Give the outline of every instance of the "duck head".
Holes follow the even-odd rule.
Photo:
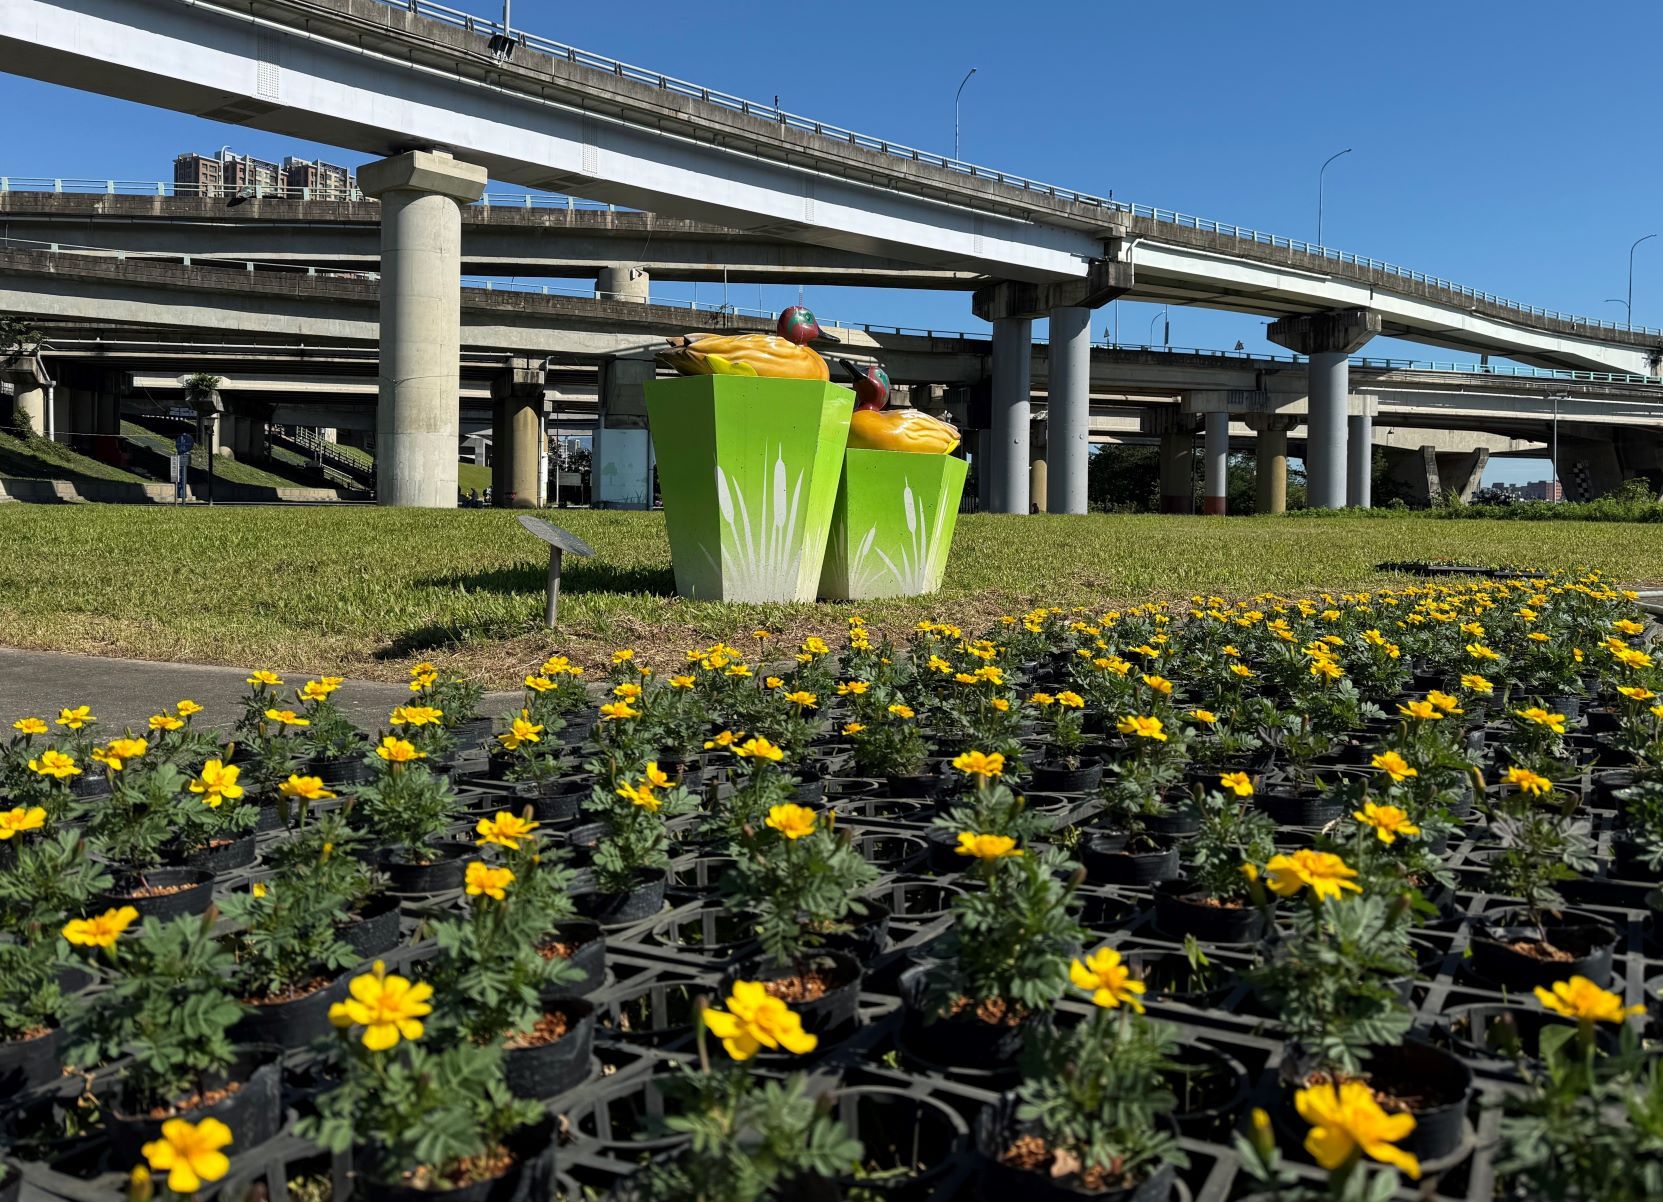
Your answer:
[[[837,338],[823,331],[811,310],[801,304],[787,307],[780,315],[777,324],[777,334],[791,342],[805,346],[816,340],[838,342]]]
[[[840,358],[838,362],[852,377],[852,388],[856,395],[856,410],[882,410],[889,399],[890,381],[884,368],[877,363],[865,368],[849,360]]]

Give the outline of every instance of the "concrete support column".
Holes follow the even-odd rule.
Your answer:
[[[1177,429],[1162,432],[1160,442],[1160,498],[1161,512],[1171,514],[1193,514],[1195,509],[1193,479],[1194,429]]]
[[[1287,479],[1288,433],[1297,422],[1295,418],[1274,413],[1257,413],[1245,416],[1246,423],[1255,431],[1255,509],[1257,514],[1280,514],[1287,511]]]
[[[611,265],[600,268],[597,275],[596,298],[600,300],[645,304],[649,301],[650,277],[646,267],[638,265]]]
[[[1029,447],[1032,319],[1019,317],[1001,317],[992,322],[993,385],[989,464],[991,470],[989,510],[997,513],[1020,514],[1029,513]]]
[[[230,412],[222,412],[217,415],[217,419],[213,424],[213,431],[211,441],[211,453],[229,458],[235,458],[240,432],[240,417]]]
[[[102,437],[119,437],[121,431],[120,398],[114,391],[100,390],[96,397],[94,420],[94,433]]]
[[[14,413],[24,420],[37,437],[46,437],[48,430],[47,394],[34,369],[24,371],[12,371],[9,378],[14,391],[13,397]]]
[[[1049,453],[1050,449],[1048,421],[1034,421],[1030,427],[1030,461],[1029,482],[1031,502],[1029,511],[1048,512],[1050,468]]]
[[[492,393],[495,404],[492,436],[495,452],[492,477],[493,503],[496,507],[535,508],[541,507],[540,466],[544,436],[544,407],[545,371],[541,362],[517,361],[492,382]]]
[[[60,381],[48,391],[48,408],[50,416],[49,430],[42,431],[55,441],[62,443],[67,443],[72,426],[73,390]]]
[[[486,182],[485,168],[457,161],[445,152],[409,151],[361,167],[357,176],[363,193],[381,199],[382,271],[380,294],[381,378],[376,431],[377,501],[385,505],[445,508],[456,506],[460,423],[459,386],[461,238],[460,204],[478,200]]]
[[[67,430],[77,442],[83,442],[94,436],[96,424],[96,393],[89,388],[77,387],[70,390],[71,400],[70,422]]]
[[[977,495],[978,507],[981,512],[990,512],[992,501],[992,475],[991,456],[992,436],[991,431],[983,429],[972,432],[975,442],[975,460],[977,475]]]
[[[603,365],[600,389],[600,411],[593,434],[591,468],[591,501],[598,507],[630,509],[650,509],[653,497],[653,450],[646,419],[644,384],[656,376],[655,362],[649,359],[614,358]]]
[[[1047,416],[1046,487],[1041,490],[1038,476],[1033,483],[1041,508],[1056,513],[1085,514],[1088,504],[1087,478],[1090,454],[1090,308],[1068,305],[1050,311],[1049,390]]]
[[[1203,449],[1203,513],[1213,516],[1224,516],[1227,511],[1227,477],[1230,413],[1223,411],[1216,411],[1205,414]]]
[[[1381,331],[1381,316],[1366,309],[1357,309],[1286,317],[1273,322],[1267,330],[1268,340],[1309,357],[1309,372],[1306,464],[1308,507],[1337,508],[1345,506],[1347,493],[1349,365],[1348,356]]]
[[[1370,509],[1372,500],[1373,444],[1373,421],[1372,406],[1365,403],[1361,412],[1352,412],[1348,418],[1348,448],[1349,464],[1347,478],[1347,507]]]

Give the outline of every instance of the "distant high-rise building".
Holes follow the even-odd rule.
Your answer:
[[[1557,502],[1563,499],[1562,485],[1556,481],[1535,481],[1523,485],[1519,493],[1525,500],[1552,501]]]
[[[281,165],[248,155],[235,154],[229,147],[223,147],[213,156],[190,153],[179,155],[174,161],[174,184],[179,193],[212,196],[233,196],[255,190],[279,196],[286,189],[310,189],[310,195],[322,199],[347,199],[355,193],[355,179],[351,171],[342,166],[290,156]]]
[[[309,160],[290,156],[284,160],[283,171],[285,182],[290,189],[309,189],[309,199],[337,200],[352,199],[356,192],[355,175],[346,167],[317,160]]]

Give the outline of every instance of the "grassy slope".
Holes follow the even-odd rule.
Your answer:
[[[447,658],[494,682],[510,682],[554,648],[594,660],[612,646],[631,644],[658,656],[719,637],[743,642],[757,624],[778,625],[792,636],[839,630],[850,612],[900,633],[921,616],[951,617],[973,624],[1034,603],[1102,605],[1212,591],[1233,596],[1376,585],[1389,579],[1372,570],[1381,560],[1445,557],[1544,567],[1595,567],[1626,580],[1663,581],[1663,542],[1642,526],[1351,518],[1333,521],[1262,518],[1217,520],[1147,516],[1034,517],[964,516],[942,592],[934,597],[857,605],[733,605],[676,599],[660,514],[568,510],[549,516],[593,543],[597,559],[568,562],[560,634],[539,631],[545,559],[540,545],[518,528],[513,513],[487,510],[57,508],[14,506],[0,523],[0,640],[17,646],[290,668],[342,668],[361,675],[394,677],[413,658]]]
[[[231,483],[265,487],[307,487],[303,480],[224,456],[215,458],[213,468],[216,479]],[[166,457],[173,453],[174,441],[131,422],[123,421],[122,434],[125,439],[162,457],[161,464],[165,471]],[[197,444],[191,451],[191,465],[193,472],[193,487],[204,488],[209,456],[206,447]],[[200,483],[195,479],[198,473],[204,478]]]
[[[459,463],[458,471],[459,475],[458,484],[460,490],[464,495],[471,489],[476,489],[481,493],[491,486],[491,470],[489,466],[466,463]]]
[[[80,454],[61,444],[41,439],[25,443],[11,434],[0,434],[0,476],[28,479],[95,479],[134,483],[141,482],[140,476]]]

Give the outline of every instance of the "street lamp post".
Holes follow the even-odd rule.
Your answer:
[[[1153,315],[1150,323],[1148,339],[1148,345],[1152,348],[1154,344],[1153,339],[1153,331],[1156,320],[1165,319],[1168,314],[1168,306],[1163,305],[1162,309],[1157,313]],[[1163,328],[1163,345],[1170,346],[1170,324],[1168,320]]]
[[[970,78],[976,74],[978,69],[973,67],[967,73],[961,82],[955,94],[955,126],[954,159],[958,161],[960,154],[960,102],[965,85],[969,82]]]
[[[1319,202],[1316,244],[1322,246],[1322,236],[1324,212],[1324,176],[1328,166],[1338,158],[1351,153],[1352,148],[1347,148],[1332,155],[1324,162],[1319,170]]]
[[[1643,236],[1635,241],[1631,246],[1629,255],[1628,285],[1626,302],[1628,318],[1628,328],[1632,329],[1632,302],[1634,259],[1635,251],[1640,244],[1647,240],[1658,236],[1654,233]]]
[[[1605,303],[1617,303],[1625,305],[1625,324],[1631,326],[1632,324],[1631,315],[1627,310],[1629,302],[1621,298],[1606,298]]]
[[[1552,467],[1554,502],[1563,501],[1563,489],[1560,481],[1558,441],[1560,395],[1552,396],[1553,406],[1552,432],[1550,453]]]

